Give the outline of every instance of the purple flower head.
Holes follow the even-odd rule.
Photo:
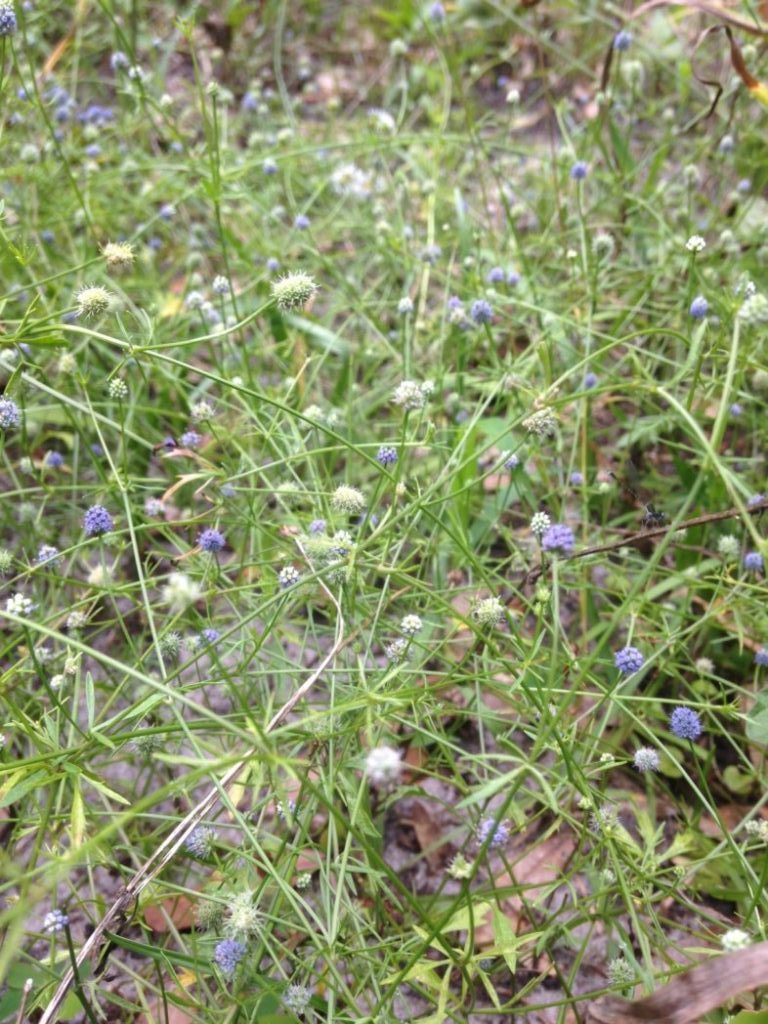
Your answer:
[[[613,42],[613,48],[620,52],[626,52],[631,46],[633,39],[632,33],[626,30],[620,30],[615,36]]]
[[[765,499],[765,495],[758,492],[748,498],[747,503],[747,508],[753,508],[761,504]]]
[[[220,531],[214,528],[208,528],[201,533],[198,538],[198,544],[203,551],[214,554],[219,552],[225,547],[225,537]]]
[[[58,549],[54,546],[46,544],[42,544],[39,549],[36,558],[36,564],[41,565],[47,563],[58,564],[60,560]]]
[[[511,471],[517,468],[520,464],[520,460],[517,454],[513,453],[508,457],[504,463],[504,468]]]
[[[681,706],[674,709],[669,718],[669,726],[672,733],[680,739],[697,740],[702,733],[702,727],[699,716],[696,712],[689,708]]]
[[[584,389],[592,389],[597,385],[598,381],[598,376],[593,372],[589,371],[584,375],[583,385]]]
[[[754,654],[754,663],[760,667],[768,667],[768,648],[762,647]]]
[[[55,450],[48,450],[44,457],[44,465],[49,468],[57,469],[64,465],[65,460],[63,455],[59,452]]]
[[[98,536],[111,531],[114,525],[112,517],[106,509],[100,505],[92,505],[85,513],[83,519],[83,527],[87,536]]]
[[[318,518],[310,522],[308,529],[309,533],[315,535],[322,533],[325,533],[327,526],[326,519]]]
[[[505,845],[509,838],[510,834],[510,827],[508,821],[497,822],[491,817],[481,819],[477,829],[477,839],[479,844],[483,845],[487,842],[490,849],[498,848]]]
[[[104,450],[100,443],[96,442],[90,445],[90,449],[92,453],[96,458],[100,458],[104,456]]]
[[[280,267],[280,261],[275,257],[269,257],[266,261],[266,267],[269,272],[276,272]]]
[[[304,214],[300,214],[295,217],[294,223],[294,227],[298,230],[304,230],[308,229],[310,225],[310,221],[309,217]]]
[[[206,628],[201,631],[200,636],[201,642],[207,645],[214,645],[219,639],[220,635],[219,631],[213,628]]]
[[[172,220],[175,214],[175,207],[170,203],[164,203],[159,209],[158,214],[161,219],[165,221],[169,221]]]
[[[584,482],[584,477],[582,473],[578,471],[573,471],[570,475],[569,481],[572,486],[581,486]]]
[[[396,448],[392,446],[384,445],[379,448],[376,457],[377,461],[384,467],[393,465],[397,462],[398,456]]]
[[[435,22],[439,23],[445,20],[446,14],[443,4],[438,0],[434,0],[434,2],[430,4],[428,11],[430,18]]]
[[[731,403],[730,412],[733,417],[738,417],[742,415],[743,411],[743,406],[739,403]]]
[[[503,268],[499,266],[495,266],[488,271],[486,278],[487,281],[492,284],[501,283],[505,281],[505,273]]]
[[[0,6],[0,38],[11,36],[17,32],[17,21],[15,12],[12,6],[8,3],[2,3]]]
[[[576,161],[571,168],[570,172],[570,176],[573,180],[580,181],[586,179],[588,172],[588,164],[584,161]]]
[[[520,273],[514,270],[510,270],[507,274],[506,279],[507,286],[514,287],[520,282],[521,278]]]
[[[743,566],[747,571],[757,573],[763,571],[763,557],[758,551],[748,551],[743,558]]]
[[[213,959],[224,974],[233,974],[238,965],[243,958],[246,952],[246,946],[238,940],[227,938],[219,942],[215,947]]]
[[[644,658],[641,652],[637,648],[628,646],[614,653],[614,663],[616,668],[623,674],[630,674],[639,670],[644,665]]]
[[[196,449],[202,441],[202,438],[200,434],[193,430],[189,430],[182,434],[179,439],[181,446],[191,449]]]
[[[21,416],[20,411],[16,403],[11,398],[0,397],[0,429],[7,430],[16,427],[20,424]]]
[[[564,524],[553,524],[546,529],[541,538],[541,542],[543,550],[553,552],[558,552],[565,555],[569,554],[573,551],[575,544],[573,532],[570,527]]]
[[[262,167],[263,173],[270,176],[276,174],[278,169],[276,162],[269,158],[264,160]]]
[[[477,299],[472,304],[470,310],[470,317],[475,324],[480,325],[491,323],[493,319],[493,309],[490,303],[484,299]]]
[[[707,299],[703,296],[700,295],[695,297],[691,303],[689,311],[692,318],[697,319],[701,319],[706,316],[709,306]]]

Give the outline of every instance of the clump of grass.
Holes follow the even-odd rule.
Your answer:
[[[0,0],[0,81],[5,173],[0,196],[0,383],[3,877],[2,1019],[47,1007],[42,1019],[163,1018],[172,1003],[202,1021],[283,1011],[310,1021],[551,1013],[562,1021],[587,993],[649,991],[700,949],[738,948],[764,937],[766,652],[763,431],[767,377],[763,135],[746,94],[698,122],[707,96],[685,76],[693,41],[669,14],[621,26],[607,5],[561,4],[556,29],[539,9],[287,6],[257,17],[236,4],[196,23],[103,8],[73,21],[47,1],[14,6]]]

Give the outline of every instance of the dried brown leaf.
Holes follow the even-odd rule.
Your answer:
[[[414,800],[407,818],[402,819],[407,823],[411,825],[416,835],[417,840],[430,868],[435,871],[441,869],[450,854],[451,850],[443,836],[443,824],[442,815],[439,808],[435,806],[430,806],[418,800]]]
[[[170,929],[170,921],[178,931],[190,930],[195,925],[195,902],[184,894],[166,897],[160,903],[147,905],[144,909],[144,916],[146,923],[155,934],[167,933]]]

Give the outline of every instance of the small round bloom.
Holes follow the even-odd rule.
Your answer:
[[[59,551],[55,546],[44,544],[39,547],[35,561],[39,566],[47,563],[55,565],[59,563]]]
[[[706,316],[709,308],[709,304],[707,300],[704,296],[699,295],[695,297],[691,303],[689,311],[691,317],[695,319],[700,319]]]
[[[551,518],[548,513],[541,511],[537,511],[533,516],[530,523],[530,530],[536,537],[540,538],[549,528],[551,524]]]
[[[102,249],[102,254],[104,258],[108,269],[118,271],[128,269],[133,263],[135,259],[135,254],[132,244],[127,242],[108,242]]]
[[[718,552],[724,557],[730,559],[736,558],[739,552],[740,544],[738,538],[732,535],[724,535],[719,538],[717,546]]]
[[[518,455],[513,453],[504,461],[504,468],[510,471],[512,471],[517,468],[520,464],[520,460]]]
[[[19,426],[21,418],[20,411],[16,403],[12,399],[5,397],[0,397],[0,429],[8,430]]]
[[[571,179],[578,181],[583,180],[588,176],[588,166],[586,162],[579,160],[572,165],[570,172]]]
[[[128,397],[129,391],[128,387],[125,381],[120,378],[116,377],[109,382],[108,389],[108,394],[111,399],[123,401]]]
[[[435,1],[429,5],[428,12],[429,16],[434,22],[439,23],[444,22],[446,15],[445,6],[438,0],[434,0]]]
[[[214,554],[220,552],[224,547],[226,542],[223,533],[214,528],[208,528],[201,533],[198,538],[198,545],[203,551]]]
[[[331,498],[331,505],[335,512],[346,514],[353,514],[363,512],[366,506],[365,498],[361,491],[354,487],[346,485],[341,485],[334,492]]]
[[[584,482],[584,477],[582,473],[578,471],[573,471],[570,475],[569,479],[572,486],[581,486]]]
[[[541,538],[542,547],[545,551],[556,552],[567,555],[573,551],[575,544],[573,532],[570,527],[564,524],[552,524],[544,533]]]
[[[229,291],[229,284],[227,278],[222,275],[216,275],[213,280],[211,286],[214,293],[220,295],[226,295]]]
[[[634,766],[639,772],[657,771],[659,768],[660,760],[657,751],[652,748],[647,747],[637,748],[634,757]]]
[[[319,518],[311,521],[308,528],[308,532],[313,535],[325,533],[327,527],[327,523],[325,519]]]
[[[593,388],[597,385],[598,381],[597,375],[593,372],[590,371],[585,374],[583,381],[583,387],[588,390]]]
[[[490,269],[487,274],[486,277],[487,282],[491,284],[503,283],[505,280],[505,272],[502,266],[495,266]]]
[[[298,984],[291,984],[287,988],[282,997],[283,1005],[291,1012],[298,1016],[300,1016],[304,1014],[310,1002],[312,995],[311,989]]]
[[[104,287],[97,285],[81,287],[76,296],[77,310],[77,317],[84,319],[96,319],[107,313],[114,303],[114,295]]]
[[[18,27],[16,15],[14,9],[10,0],[3,0],[0,3],[0,38],[8,37],[16,33]]]
[[[18,592],[7,599],[5,604],[6,612],[21,617],[26,617],[31,614],[35,606],[31,599]]]
[[[623,674],[630,674],[635,672],[642,668],[645,658],[636,647],[628,646],[614,653],[614,666]]]
[[[414,636],[422,629],[423,625],[422,619],[418,615],[412,614],[404,616],[400,623],[400,630],[407,636]]]
[[[768,667],[768,648],[762,647],[754,654],[754,663],[760,667]]]
[[[392,446],[383,445],[379,449],[376,456],[377,461],[383,466],[389,466],[393,465],[397,462],[398,456],[397,449]]]
[[[278,582],[281,588],[286,589],[298,583],[300,579],[300,573],[294,566],[290,565],[282,568],[278,574]]]
[[[557,418],[552,409],[546,407],[537,410],[524,420],[522,421],[522,425],[529,433],[541,438],[554,434],[557,428]]]
[[[193,430],[188,430],[180,435],[179,440],[181,446],[190,449],[194,449],[198,448],[202,441],[202,436],[197,432]]]
[[[48,450],[45,454],[43,461],[44,465],[48,468],[57,469],[62,467],[65,462],[65,458],[61,452],[54,450]]]
[[[113,520],[107,509],[100,505],[92,505],[85,513],[83,519],[83,527],[87,536],[97,536],[111,531],[114,526]]]
[[[510,824],[506,821],[498,822],[490,817],[481,820],[477,828],[477,840],[479,845],[488,845],[489,849],[499,848],[506,844],[510,835]]]
[[[213,848],[215,837],[215,833],[214,829],[206,826],[197,826],[187,835],[184,841],[184,846],[188,853],[197,858],[203,860],[208,859],[211,855]]]
[[[63,931],[69,924],[69,916],[58,908],[46,914],[43,920],[43,931],[47,933],[51,934]]]
[[[368,752],[365,762],[365,773],[374,785],[383,785],[393,783],[398,780],[402,768],[400,751],[388,746],[384,745],[372,749]]]
[[[316,293],[318,287],[314,279],[308,274],[302,271],[294,271],[273,282],[271,288],[273,297],[279,309],[283,311],[288,311],[305,307]]]
[[[702,236],[694,234],[695,235],[690,236],[686,243],[685,247],[688,252],[695,254],[702,252],[706,246],[706,241]]]
[[[476,325],[482,325],[491,323],[493,319],[493,309],[490,303],[484,299],[477,299],[472,304],[470,308],[470,317]]]
[[[598,232],[593,241],[593,249],[596,255],[599,260],[608,259],[612,256],[615,250],[615,241],[612,235],[605,232]]]
[[[730,929],[721,936],[721,944],[723,949],[728,952],[732,952],[742,950],[748,947],[751,943],[751,938],[748,933],[740,929]]]
[[[397,385],[392,398],[392,403],[402,407],[407,410],[415,410],[423,408],[428,397],[432,392],[433,388],[432,382],[428,381],[420,385],[412,380],[404,380]]]
[[[210,646],[215,644],[220,639],[220,632],[214,628],[204,628],[199,635],[199,641],[202,646]]]
[[[669,718],[669,726],[672,733],[680,739],[695,740],[700,736],[703,731],[699,716],[695,711],[684,706],[681,706],[674,709]]]
[[[310,219],[304,214],[298,214],[294,220],[294,227],[299,230],[305,230],[309,228],[310,224]]]
[[[198,601],[201,595],[200,586],[185,573],[175,572],[169,575],[168,580],[163,589],[162,594],[164,603],[168,604],[171,612],[176,615]]]
[[[406,654],[408,649],[408,643],[404,638],[400,637],[385,645],[385,654],[388,660],[394,664],[397,664],[402,661]]]
[[[632,33],[626,30],[620,30],[615,36],[613,42],[613,48],[620,52],[626,52],[631,46],[633,39]]]
[[[756,493],[748,498],[747,503],[747,507],[751,509],[757,507],[765,501],[765,495],[761,493]]]
[[[743,558],[743,566],[747,571],[757,573],[763,571],[763,557],[758,551],[748,551]]]
[[[246,952],[246,948],[245,944],[237,940],[230,938],[225,938],[216,945],[214,952],[214,960],[223,973],[228,974],[233,974]]]
[[[164,514],[165,508],[164,504],[161,499],[153,497],[148,497],[144,503],[144,509],[145,515],[154,518],[160,517]]]
[[[215,415],[215,409],[212,403],[208,399],[203,399],[193,404],[190,409],[190,416],[194,422],[201,422],[212,419]]]
[[[499,624],[504,617],[506,611],[505,607],[497,597],[493,596],[484,599],[478,602],[473,609],[472,613],[473,617],[478,624],[482,626],[495,626]]]
[[[607,973],[609,981],[612,985],[626,987],[635,983],[636,977],[635,972],[631,965],[625,958],[620,956],[613,959],[607,964]]]

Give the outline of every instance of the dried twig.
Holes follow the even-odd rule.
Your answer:
[[[691,1024],[740,994],[768,984],[768,942],[764,942],[739,951],[711,958],[675,978],[650,996],[634,1002],[614,997],[599,1000],[589,1007],[588,1016],[589,1024]]]
[[[175,855],[187,837],[217,802],[221,793],[229,788],[259,749],[253,748],[228,770],[206,795],[169,834],[149,859],[125,886],[81,948],[76,959],[78,970],[89,957],[95,954],[103,942],[105,934],[113,924],[121,919],[143,890],[164,868]],[[321,578],[317,580],[334,606],[337,614],[336,633],[332,647],[314,671],[276,713],[266,726],[265,733],[269,734],[276,729],[295,706],[312,688],[344,644],[344,623],[341,608],[336,598]],[[70,967],[39,1020],[38,1024],[52,1024],[75,978],[74,971]],[[297,539],[297,546],[306,560],[308,556]]]

